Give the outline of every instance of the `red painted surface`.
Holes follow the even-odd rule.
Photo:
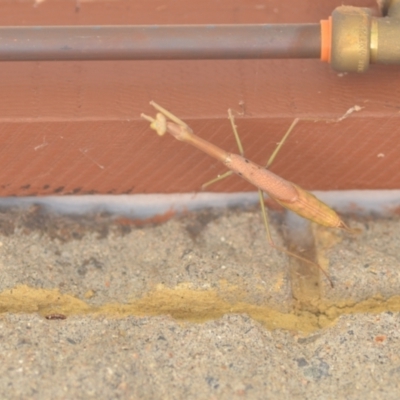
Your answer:
[[[333,123],[304,121],[297,127],[276,160],[272,170],[308,189],[387,189],[400,187],[400,68],[396,66],[372,66],[368,73],[361,75],[340,75],[318,60],[234,60],[230,61],[170,61],[42,62],[0,63],[0,196],[29,195],[111,193],[159,193],[197,191],[204,182],[224,170],[217,162],[168,136],[160,138],[139,117],[141,112],[152,113],[149,101],[154,100],[172,111],[190,124],[197,134],[228,150],[237,151],[225,112],[230,107],[244,115],[236,120],[249,159],[263,163],[295,117],[306,118],[338,118],[356,104],[364,108],[341,122]],[[87,1],[17,1],[0,2],[0,25],[11,25],[241,23],[287,23],[316,22],[329,16],[334,8],[342,4],[342,0],[310,1],[271,0],[266,2],[247,0],[194,2],[190,0],[133,2],[129,0]],[[253,190],[248,184],[235,177],[211,187],[217,191]],[[373,0],[356,0],[346,3],[358,6],[376,6]]]

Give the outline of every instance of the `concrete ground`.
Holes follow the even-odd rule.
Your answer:
[[[307,257],[314,257],[327,272],[334,285],[315,267],[289,258],[266,243],[261,217],[257,210],[205,211],[174,218],[160,225],[140,225],[137,221],[100,214],[81,216],[64,216],[53,214],[40,207],[33,206],[28,209],[0,209],[0,265],[2,273],[0,293],[0,399],[236,399],[288,399],[398,399],[400,391],[400,218],[346,218],[346,223],[362,232],[355,234],[320,228],[307,233],[301,242]],[[273,217],[273,235],[276,245],[284,242],[295,252],[297,237],[310,228],[304,227],[293,237],[284,228],[288,223],[280,214]]]

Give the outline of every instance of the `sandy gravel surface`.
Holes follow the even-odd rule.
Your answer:
[[[357,399],[396,399],[400,390],[400,254],[399,250],[400,222],[398,218],[377,218],[347,219],[349,224],[362,230],[362,234],[355,235],[318,228],[313,231],[312,249],[320,265],[327,269],[335,287],[316,269],[305,268],[266,244],[260,214],[255,211],[200,212],[173,219],[161,225],[138,226],[137,222],[104,214],[69,217],[49,213],[37,206],[24,210],[0,210],[0,264],[2,275],[0,282],[0,325],[1,329],[0,398],[21,399],[111,399],[180,399],[285,398],[314,399],[348,398]],[[288,240],[282,229],[285,222],[280,215],[274,217],[273,237],[278,245]]]

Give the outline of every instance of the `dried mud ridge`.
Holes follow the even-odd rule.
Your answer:
[[[319,312],[313,313],[296,309],[288,313],[282,313],[268,306],[259,306],[243,302],[231,303],[226,301],[214,290],[193,290],[184,285],[171,289],[160,285],[156,290],[149,293],[139,299],[126,304],[118,303],[111,303],[98,306],[91,306],[84,301],[71,295],[60,293],[58,289],[37,289],[22,285],[15,288],[6,290],[0,293],[0,312],[23,313],[38,313],[49,320],[65,320],[73,316],[104,316],[112,318],[123,318],[129,316],[145,317],[150,316],[168,315],[177,320],[198,323],[220,318],[226,314],[246,314],[270,330],[281,329],[309,334],[318,330],[334,325],[337,319],[342,315],[361,313],[387,313],[400,312],[400,296],[394,296],[388,299],[377,297],[354,303],[344,301],[340,304],[331,304],[321,301],[319,305]]]

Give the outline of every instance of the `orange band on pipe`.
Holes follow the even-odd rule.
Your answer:
[[[331,16],[326,20],[322,20],[320,21],[321,25],[321,61],[330,62],[331,60],[331,53],[332,31],[332,18]]]

